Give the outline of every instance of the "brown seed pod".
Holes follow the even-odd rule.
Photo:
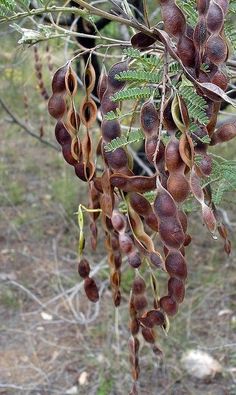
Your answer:
[[[140,256],[140,254],[135,251],[133,251],[128,255],[127,259],[130,266],[136,269],[140,267],[142,263]]]
[[[91,128],[91,127],[94,123],[96,121],[97,115],[97,107],[95,102],[91,98],[87,99],[85,98],[82,102],[80,108],[80,117],[82,122],[86,127],[87,128]]]
[[[54,94],[54,95],[50,97],[48,104],[48,112],[49,112],[51,116],[58,120],[62,118],[65,113],[66,109],[66,106],[64,98],[60,95],[58,95]]]
[[[129,235],[125,234],[119,234],[119,242],[121,251],[126,254],[130,254],[133,250],[134,249],[134,245],[133,241]]]
[[[103,97],[101,103],[101,111],[104,115],[111,111],[117,112],[115,111],[119,108],[119,104],[118,103],[111,100],[111,98],[113,93],[111,89],[109,88],[107,88],[107,89],[103,95]]]
[[[172,217],[176,215],[177,210],[176,205],[173,199],[169,193],[163,189],[164,190],[159,191],[157,196],[154,202],[154,210],[156,214],[161,220],[167,217]]]
[[[167,218],[160,222],[159,225],[159,232],[161,239],[167,248],[172,249],[179,249],[182,245],[185,239],[185,235],[179,220],[175,217],[167,217]]]
[[[154,344],[156,339],[155,333],[153,329],[144,327],[142,329],[142,335],[145,341],[148,343]]]
[[[210,145],[216,145],[216,144],[225,142],[229,141],[235,137],[236,137],[236,122],[234,123],[232,123],[226,124],[222,126],[213,134]]]
[[[147,299],[145,295],[135,295],[134,302],[133,300],[134,307],[137,312],[141,312],[142,311],[146,308],[148,304]]]
[[[81,277],[84,278],[88,277],[90,273],[90,267],[89,262],[85,259],[81,259],[78,265],[78,272]]]
[[[207,24],[207,29],[212,33],[217,33],[221,32],[223,26],[224,20],[224,16],[222,8],[214,1],[211,1],[210,4],[207,15],[207,20],[206,18]]]
[[[139,276],[137,276],[134,280],[132,286],[132,293],[135,295],[140,295],[144,293],[146,288],[146,285],[144,280]]]
[[[218,86],[225,91],[228,85],[228,78],[224,73],[219,70],[218,70],[211,79],[211,82],[216,85]]]
[[[65,93],[66,87],[65,79],[68,68],[68,64],[66,64],[66,65],[60,68],[55,72],[52,82],[52,92],[55,94],[61,94]]]
[[[178,305],[175,300],[174,300],[169,296],[165,296],[160,299],[160,305],[161,307],[165,312],[168,316],[173,316],[177,314],[178,310]]]
[[[113,187],[117,187],[125,192],[136,192],[143,193],[155,189],[156,180],[156,176],[155,175],[151,177],[141,176],[129,176],[123,175],[116,173],[114,173],[110,178],[111,184]]]
[[[168,284],[168,293],[170,297],[178,303],[178,304],[183,302],[185,294],[185,289],[184,282],[174,277],[173,277],[169,279]]]
[[[158,128],[159,124],[159,116],[155,106],[152,100],[148,100],[150,101],[145,102],[142,107],[140,113],[141,124],[144,132],[147,136],[149,136],[154,133],[157,133]]]
[[[59,121],[58,121],[55,128],[55,135],[57,140],[59,144],[63,146],[63,145],[67,145],[71,144],[71,140],[72,140],[70,135],[67,130],[63,122]]]
[[[99,78],[97,91],[98,97],[101,103],[104,94],[107,88],[108,77],[104,70],[103,70]]]
[[[62,147],[62,153],[64,158],[66,162],[73,166],[74,166],[78,163],[76,159],[73,156],[71,150],[71,145],[70,143],[68,144],[64,144]]]
[[[217,65],[222,63],[226,61],[228,54],[228,48],[226,43],[224,39],[220,36],[216,35],[211,35],[207,41],[206,46],[206,54],[210,61],[215,64]]]
[[[88,277],[84,279],[84,286],[85,292],[87,296],[90,301],[95,303],[96,302],[99,300],[99,295],[97,286],[95,282],[92,278]]]
[[[117,148],[115,151],[111,152],[104,152],[104,157],[106,160],[110,168],[115,171],[123,173],[124,172],[124,168],[127,168],[128,166],[128,158],[126,153],[124,149],[122,148]]]
[[[142,216],[146,216],[152,209],[150,204],[148,200],[143,196],[140,194],[139,193],[131,192],[129,195],[129,199],[131,206],[136,212],[137,213]]]
[[[156,42],[156,39],[141,32],[137,32],[131,39],[131,43],[134,48],[137,48],[141,49],[146,48],[152,45]]]
[[[125,216],[122,214],[117,210],[113,210],[112,216],[111,219],[112,225],[114,228],[118,233],[123,232],[125,231],[127,223],[126,220]]]
[[[121,136],[121,131],[119,122],[116,120],[111,121],[105,120],[102,121],[101,130],[103,139],[105,142],[109,142],[113,139]]]
[[[164,27],[166,32],[174,36],[175,37],[180,37],[184,35],[186,27],[186,22],[185,17],[180,8],[176,5],[174,0],[160,0],[162,18],[164,22]]]
[[[158,142],[159,142],[159,149],[156,158],[156,164],[158,164],[164,159],[165,147],[162,141],[159,141],[158,136],[154,134],[155,135],[149,136],[151,137],[146,138],[145,143],[145,150],[146,156],[148,160],[151,164],[153,164],[154,154],[156,153],[156,149]]]
[[[133,336],[137,335],[139,331],[140,325],[138,319],[134,318],[136,319],[132,319],[130,322],[130,331]]]
[[[165,263],[166,269],[169,274],[171,277],[175,277],[181,280],[185,280],[187,277],[187,268],[185,260],[183,256],[180,252],[176,250],[177,251],[170,251],[166,258]]]
[[[160,254],[159,256],[159,254],[155,252],[151,252],[149,255],[150,262],[157,268],[159,268],[157,269],[163,268],[163,260],[161,256]]]
[[[160,326],[164,324],[165,320],[164,316],[162,312],[158,310],[150,310],[143,316],[139,318],[139,322],[144,326],[148,328],[152,328],[155,326]]]
[[[168,191],[172,196],[175,201],[179,203],[185,201],[188,196],[190,192],[190,188],[189,183],[186,178],[184,174],[175,172],[176,173],[170,174],[170,175],[167,182],[167,189]]]
[[[70,65],[67,69],[66,75],[65,78],[65,83],[67,94],[69,94],[71,96],[75,96],[75,95],[77,91],[77,78],[76,74],[71,67]]]
[[[111,87],[112,92],[115,91],[117,91],[123,88],[125,84],[125,82],[116,79],[115,76],[120,73],[128,70],[128,63],[126,59],[125,61],[114,64],[111,68],[108,73],[108,85],[110,89]]]
[[[185,35],[184,35],[182,36],[181,36],[177,44],[177,49],[178,55],[186,67],[194,67],[195,65],[195,47],[193,42],[192,39],[191,39]]]
[[[165,150],[165,163],[168,170],[170,172],[174,171],[180,167],[183,163],[182,159],[179,152],[179,142],[176,138],[172,138],[168,143]]]

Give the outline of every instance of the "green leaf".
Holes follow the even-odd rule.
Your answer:
[[[116,102],[118,101],[129,100],[133,100],[149,98],[154,94],[155,90],[154,88],[148,87],[144,87],[140,88],[136,87],[134,88],[127,88],[115,93],[116,94],[112,97],[112,101]]]
[[[118,137],[112,140],[104,147],[105,151],[108,152],[114,151],[119,148],[126,146],[129,144],[139,142],[139,141],[144,139],[145,137],[143,133],[140,129],[136,130],[131,130],[127,136],[124,136]]]

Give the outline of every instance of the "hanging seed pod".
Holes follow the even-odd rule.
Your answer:
[[[142,193],[150,191],[154,189],[155,189],[156,180],[156,176],[151,177],[141,176],[129,176],[121,175],[116,173],[111,176],[110,180],[113,187],[117,187],[125,192],[137,192]]]
[[[146,285],[144,280],[140,276],[136,276],[133,282],[132,287],[132,293],[135,295],[139,295],[144,293],[146,289]]]
[[[177,211],[176,205],[173,199],[170,194],[166,191],[165,192],[164,187],[158,194],[154,202],[154,209],[157,216],[161,219],[168,217],[173,217],[176,215]]]
[[[51,116],[58,120],[59,120],[64,116],[66,109],[66,105],[64,99],[61,95],[54,95],[49,99],[48,106],[48,110]]]
[[[206,46],[206,54],[209,60],[213,63],[217,65],[222,63],[226,61],[228,54],[228,48],[226,43],[222,37],[217,35],[211,35],[207,41]]]
[[[178,310],[178,305],[175,300],[174,300],[169,296],[165,296],[160,299],[160,305],[161,307],[168,316],[173,316],[177,314]]]
[[[152,100],[149,101],[144,103],[141,109],[140,115],[141,123],[144,133],[148,136],[152,135],[153,133],[157,133],[159,124],[159,116],[154,104]]]
[[[183,245],[185,238],[185,236],[181,225],[179,220],[175,217],[167,217],[167,218],[160,222],[159,225],[159,231],[160,237],[163,242],[167,248],[172,249],[179,249]]]
[[[160,326],[164,325],[165,320],[164,316],[162,312],[158,310],[149,310],[145,315],[140,318],[139,317],[139,322],[144,326],[148,328],[152,328],[155,326]]]
[[[187,268],[185,260],[181,253],[178,251],[170,251],[166,258],[165,262],[165,266],[167,271],[171,277],[175,277],[181,280],[185,280],[187,277]]]
[[[229,141],[235,137],[236,137],[236,123],[230,123],[222,126],[214,133],[211,140],[210,145],[214,145],[225,142]]]
[[[85,259],[81,259],[81,261],[79,263],[78,267],[78,271],[80,276],[85,279],[85,278],[89,276],[90,272],[90,266],[87,260]]]
[[[99,295],[97,286],[95,282],[92,278],[88,277],[84,279],[84,289],[87,296],[90,301],[95,303],[96,302],[99,300]]]
[[[178,55],[186,67],[194,67],[195,65],[195,47],[192,39],[191,39],[185,35],[181,36],[177,44],[177,51]]]
[[[181,280],[177,278],[173,277],[171,277],[168,282],[168,293],[172,300],[174,300],[179,304],[183,302],[185,294],[185,289],[184,282]]]
[[[154,344],[156,340],[156,336],[154,330],[151,328],[149,328],[143,327],[141,332],[144,339],[147,343],[149,343]]]
[[[221,32],[223,26],[224,20],[224,16],[222,8],[214,1],[211,1],[210,4],[208,11],[206,20],[207,22],[207,29],[212,33],[217,33]]]
[[[68,68],[68,64],[66,64],[66,65],[60,68],[55,72],[52,82],[52,90],[53,94],[64,94],[66,90],[66,84],[65,80]]]
[[[134,48],[143,49],[148,47],[152,45],[156,42],[156,39],[141,32],[137,32],[131,39],[131,43]]]
[[[162,18],[164,22],[164,27],[166,32],[174,36],[175,37],[180,37],[184,35],[186,28],[186,22],[185,17],[180,8],[176,5],[174,0],[160,0]]]
[[[126,61],[122,61],[124,62],[119,62],[113,65],[109,71],[108,74],[108,81],[107,79],[108,86],[111,90],[113,93],[113,91],[117,91],[121,89],[125,86],[125,82],[119,80],[115,78],[117,74],[122,73],[120,72],[127,71],[128,69],[128,62]]]

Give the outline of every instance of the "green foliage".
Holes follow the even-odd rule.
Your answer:
[[[182,84],[179,89],[179,93],[185,102],[187,106],[189,115],[194,121],[198,121],[200,124],[205,125],[208,123],[208,118],[206,115],[207,103],[203,97],[198,95],[195,90],[193,86]]]
[[[135,82],[148,83],[156,84],[160,83],[160,82],[162,78],[162,73],[159,69],[158,72],[151,72],[143,70],[127,70],[129,71],[124,71],[118,74],[114,77],[118,80],[131,82]]]
[[[236,33],[235,26],[231,21],[227,20],[225,22],[224,29],[225,35],[228,40],[228,42],[230,46],[235,53],[236,49]],[[235,7],[236,9],[236,4]]]
[[[208,184],[214,184],[212,190],[212,199],[215,204],[219,205],[225,197],[225,194],[229,192],[236,192],[236,161],[229,161],[224,159],[218,156],[216,161],[216,159],[213,160],[213,165],[212,172],[208,180]]]
[[[149,55],[150,54],[144,53],[144,54],[137,49],[131,48],[126,48],[123,52],[123,54],[132,59],[135,59],[144,66],[154,68],[159,68],[163,65],[163,61],[161,57],[153,54]]]
[[[135,100],[148,98],[154,95],[155,89],[150,87],[144,87],[140,88],[136,87],[134,88],[126,88],[118,92],[116,92],[112,99],[114,102],[128,100]]]
[[[16,6],[16,4],[14,0],[0,0],[0,15],[3,16],[7,16],[8,14],[13,12]]]
[[[129,144],[138,142],[144,139],[145,138],[143,132],[139,129],[137,130],[131,130],[127,136],[118,137],[114,139],[104,147],[105,151],[107,152],[114,151],[119,148],[123,147]]]
[[[196,1],[194,0],[187,0],[183,1],[181,0],[177,0],[176,3],[183,12],[185,15],[188,23],[193,27],[195,26],[197,22],[198,16],[196,8]]]

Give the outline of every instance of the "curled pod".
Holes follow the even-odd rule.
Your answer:
[[[209,60],[213,63],[217,65],[222,63],[226,61],[228,54],[228,48],[226,43],[224,39],[220,36],[216,35],[211,35],[207,41],[206,46],[206,54]]]
[[[125,216],[118,211],[117,210],[113,210],[111,219],[111,223],[114,228],[118,233],[123,232],[125,231],[127,223],[126,220]]]
[[[126,254],[130,254],[133,250],[134,249],[134,245],[133,241],[129,235],[127,234],[119,234],[119,242],[121,251]]]
[[[127,258],[129,265],[135,269],[139,268],[141,266],[142,262],[140,256],[140,254],[138,252],[134,251],[132,251],[128,256]]]
[[[121,130],[119,122],[116,120],[108,121],[110,120],[103,120],[102,122],[101,129],[103,140],[106,142],[110,142],[111,140],[121,136]]]
[[[76,176],[82,180],[83,181],[87,182],[87,177],[85,171],[84,163],[75,163],[74,166]]]
[[[174,171],[180,167],[183,163],[182,159],[179,152],[179,142],[176,138],[172,138],[168,143],[166,147],[165,154],[165,163],[168,170],[169,172]]]
[[[134,48],[137,48],[141,49],[146,48],[152,45],[156,42],[156,39],[141,32],[137,32],[131,39],[131,43]]]
[[[176,301],[179,304],[183,302],[185,295],[185,286],[183,281],[178,279],[174,277],[173,277],[169,279],[168,284],[168,293],[172,300]]]
[[[182,254],[178,251],[170,251],[166,258],[165,262],[165,266],[167,271],[171,277],[173,277],[177,278],[181,280],[185,280],[187,277],[187,267],[186,262]]]
[[[168,131],[172,132],[176,130],[177,130],[176,124],[175,123],[173,119],[171,108],[172,108],[172,104],[173,98],[171,97],[167,102],[165,105],[163,113],[163,122],[164,128]]]
[[[159,124],[159,115],[154,104],[152,100],[149,100],[143,104],[140,114],[141,119],[141,123],[144,133],[148,136],[149,136],[153,133],[157,133],[158,128]]]
[[[167,189],[168,191],[172,196],[175,201],[179,203],[185,201],[188,196],[190,192],[190,188],[189,183],[184,174],[179,172],[174,172],[176,173],[171,173],[168,179],[167,184]]]
[[[66,109],[66,104],[64,99],[63,96],[57,94],[53,94],[50,98],[48,102],[48,111],[52,117],[53,117],[58,120],[62,118],[64,116]]]
[[[160,310],[155,310],[157,309],[148,311],[145,315],[140,318],[139,317],[139,322],[144,326],[148,328],[152,328],[155,326],[160,326],[164,325],[165,321],[165,318],[163,314]]]
[[[65,79],[68,68],[68,64],[58,69],[55,73],[53,77],[52,84],[52,90],[54,94],[61,94],[65,93],[66,87]]]
[[[168,192],[163,189],[159,191],[157,196],[154,202],[154,209],[155,213],[161,220],[167,217],[172,217],[176,215],[177,210],[176,205],[172,197]]]
[[[152,328],[148,328],[144,327],[143,329],[142,327],[142,335],[145,341],[148,343],[154,344],[156,339],[155,333],[153,329]]]
[[[97,92],[98,97],[100,102],[101,102],[104,94],[107,88],[108,77],[106,73],[103,71],[100,76],[99,78]]]
[[[97,114],[97,108],[96,103],[91,99],[87,99],[89,100],[84,99],[81,104],[80,109],[80,116],[82,123],[87,127],[85,128],[90,128],[96,120]]]
[[[120,80],[116,79],[116,75],[124,71],[127,71],[128,69],[128,63],[126,59],[125,61],[119,62],[113,65],[109,71],[108,74],[108,83],[109,89],[110,87],[112,91],[116,90],[115,91],[122,89],[125,85],[125,82]]]
[[[97,286],[95,282],[92,278],[88,277],[84,279],[84,289],[87,296],[90,301],[95,303],[96,302],[99,300],[99,295]]]
[[[118,172],[120,170],[128,166],[128,158],[126,153],[124,149],[122,148],[117,148],[115,151],[111,152],[104,152],[104,156],[109,166],[109,167]]]
[[[78,132],[80,125],[80,118],[78,113],[74,111],[73,107],[67,111],[66,121],[66,125],[68,129],[76,134]]]
[[[60,145],[67,145],[71,144],[71,140],[72,140],[70,135],[67,130],[63,122],[59,121],[58,121],[55,128],[55,135],[56,139]]]
[[[178,305],[176,301],[169,296],[165,296],[160,299],[160,305],[161,307],[168,316],[173,316],[177,314],[178,310]]]
[[[207,27],[206,24],[206,20],[204,16],[202,16],[199,20],[194,30],[193,38],[195,46],[199,49],[203,47],[205,45],[208,35]]]
[[[134,307],[137,312],[143,311],[147,306],[148,304],[147,299],[145,295],[135,295],[133,302]]]
[[[67,93],[72,96],[76,96],[75,95],[77,91],[77,76],[76,74],[71,67],[70,65],[67,70],[67,72],[65,78],[65,84]]]
[[[177,5],[176,5],[174,0],[160,0],[162,18],[164,23],[164,30],[175,37],[181,37],[185,32],[186,26],[186,22],[185,17],[183,13]]]
[[[235,137],[236,137],[236,123],[229,123],[231,124],[226,124],[222,126],[213,134],[210,145],[216,145],[216,144],[225,142],[229,141]]]
[[[182,61],[185,66],[191,68],[195,66],[195,47],[193,41],[185,35],[181,36],[177,44],[177,51],[178,55]]]
[[[224,22],[224,14],[222,9],[215,1],[211,1],[208,11],[206,20],[207,22],[207,29],[212,33],[217,33],[221,32]]]
[[[146,289],[146,285],[144,279],[139,276],[137,276],[134,280],[132,286],[132,293],[135,295],[140,295],[144,293]]]
[[[124,191],[125,192],[138,192],[143,193],[155,189],[156,183],[156,177],[155,175],[150,177],[142,176],[129,176],[123,175],[116,173],[114,173],[110,178],[111,185],[120,189]]]
[[[64,158],[66,162],[73,166],[74,166],[78,163],[76,159],[73,156],[71,150],[71,144],[69,143],[70,144],[66,144],[62,146],[62,153]]]
[[[81,277],[84,278],[88,277],[90,273],[90,267],[89,262],[85,259],[81,259],[78,265],[78,272]]]
[[[86,68],[84,78],[84,82],[86,90],[87,96],[89,96],[92,92],[94,90],[96,79],[96,74],[93,66],[91,62],[90,62]]]
[[[129,351],[130,353],[135,355],[137,354],[139,350],[140,344],[139,340],[135,337],[136,338],[132,337],[129,339],[128,348],[129,346]]]

